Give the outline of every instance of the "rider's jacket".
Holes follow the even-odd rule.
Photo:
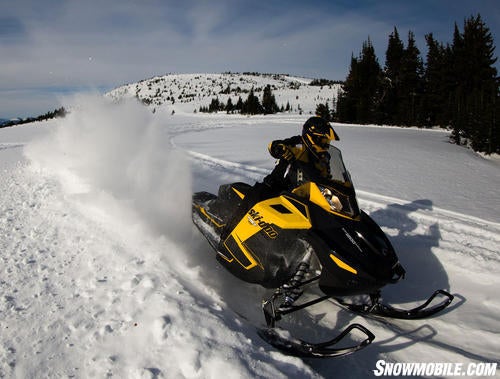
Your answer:
[[[282,157],[282,145],[286,146],[294,155],[294,159],[308,165],[313,165],[314,167],[322,177],[327,178],[330,176],[329,154],[326,152],[317,157],[310,152],[302,142],[302,137],[298,135],[286,139],[273,141],[269,144],[268,149],[271,155],[275,158],[279,160],[273,171],[269,175],[264,178],[263,182],[277,192],[293,188],[297,184],[287,174],[290,163],[290,159],[287,160]]]

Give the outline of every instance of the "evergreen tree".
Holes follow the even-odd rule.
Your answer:
[[[269,84],[264,88],[263,95],[262,106],[264,114],[273,114],[278,112],[279,111],[279,107],[276,103],[275,96],[272,94],[271,87]]]
[[[246,101],[244,103],[243,101],[241,112],[243,114],[258,114],[263,113],[263,109],[261,104],[257,96],[255,96],[254,92],[254,88],[252,87]]]
[[[461,80],[466,74],[466,62],[464,48],[463,38],[456,23],[455,22],[452,47],[451,48],[451,57],[453,64],[452,72],[450,78],[453,91],[450,106],[450,116],[452,128],[453,128],[452,139],[456,144],[461,144],[461,137],[464,133],[466,122],[461,116],[465,94],[463,93],[464,89],[461,84]]]
[[[218,98],[213,98],[208,108],[208,112],[210,113],[217,112],[220,110],[224,109],[224,104],[220,102]]]
[[[426,34],[427,52],[425,69],[412,32],[408,33],[408,43],[405,49],[396,29],[390,34],[383,73],[380,68],[370,40],[363,43],[362,51],[358,57],[351,56],[351,62],[349,72],[337,99],[336,116],[339,121],[348,122],[380,122],[409,125],[430,125],[453,126],[452,140],[457,144],[470,144],[474,150],[488,153],[500,153],[500,129],[498,118],[500,107],[500,82],[495,64],[497,59],[494,55],[495,48],[491,33],[479,15],[465,19],[463,34],[455,23],[452,45],[444,45],[435,40],[432,34]],[[324,105],[319,105],[316,112],[324,112]]]
[[[361,98],[358,104],[358,121],[364,123],[370,123],[377,119],[380,106],[379,107],[382,94],[383,73],[376,56],[375,51],[370,39],[363,45],[363,47],[360,61],[359,73],[362,82],[367,84],[362,89]]]
[[[389,36],[388,46],[386,52],[386,58],[384,70],[385,78],[383,85],[384,86],[383,95],[381,102],[381,121],[385,123],[392,124],[399,123],[397,116],[399,113],[399,103],[401,88],[401,69],[404,53],[404,45],[400,38],[396,27],[394,27],[394,31]]]
[[[344,85],[342,94],[340,94],[337,105],[337,112],[338,116],[341,121],[366,123],[372,122],[379,117],[380,102],[382,91],[382,84],[383,80],[382,71],[377,59],[374,48],[370,40],[363,42],[362,50],[359,58],[351,57],[351,66],[349,74]]]
[[[452,118],[453,138],[456,143],[461,143],[463,139],[471,144],[472,148],[477,151],[482,151],[489,154],[499,151],[498,136],[500,132],[497,119],[497,115],[499,96],[499,83],[495,63],[493,38],[489,30],[478,14],[476,17],[472,16],[464,22],[464,31],[461,35],[456,26],[452,48],[453,52],[453,57],[456,63],[454,72],[457,78],[453,101],[454,101]]]
[[[445,91],[446,79],[446,51],[442,44],[435,40],[432,33],[425,35],[428,51],[426,57],[426,64],[424,78],[424,94],[423,111],[424,125],[431,126],[441,124],[442,126],[444,120],[442,116],[446,108],[446,95]]]
[[[227,102],[226,107],[225,109],[228,114],[233,112],[235,107],[232,102],[232,101],[231,97],[229,97]]]
[[[317,116],[321,117],[327,121],[332,121],[332,117],[331,116],[332,114],[330,109],[328,103],[322,103],[317,105],[315,113]]]
[[[400,78],[400,96],[399,94],[400,105],[398,111],[398,120],[405,125],[417,125],[421,124],[421,120],[420,113],[422,100],[423,86],[423,63],[420,57],[420,52],[415,43],[414,33],[410,31],[408,34],[408,43],[404,51],[401,67]]]
[[[237,104],[235,106],[235,110],[241,113],[243,108],[243,101],[240,95],[237,102]]]
[[[352,54],[351,59],[350,69],[345,82],[342,87],[342,91],[339,91],[337,103],[337,117],[340,122],[354,122],[357,120],[356,109],[356,100],[360,95],[360,86],[363,84],[359,82],[358,71],[358,59],[353,56]]]

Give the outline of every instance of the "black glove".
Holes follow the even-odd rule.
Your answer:
[[[295,160],[295,156],[293,152],[290,147],[282,144],[279,144],[277,147],[279,150],[278,156],[280,156],[280,159],[283,159],[289,162],[291,162]]]

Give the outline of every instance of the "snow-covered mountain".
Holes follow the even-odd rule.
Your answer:
[[[286,356],[260,340],[254,326],[264,324],[260,300],[270,293],[232,277],[216,262],[213,251],[191,222],[191,193],[202,190],[215,192],[221,183],[259,180],[275,165],[266,148],[269,141],[297,134],[308,115],[286,114],[250,116],[193,113],[194,102],[174,104],[187,109],[172,116],[168,103],[165,111],[152,112],[135,101],[113,102],[99,98],[78,98],[78,106],[65,118],[0,129],[0,377],[17,378],[73,377],[78,378],[302,378],[370,378],[381,360],[391,363],[447,363],[448,372],[495,375],[486,364],[499,364],[500,299],[498,295],[500,263],[500,164],[448,142],[447,131],[389,128],[335,124],[344,158],[355,184],[361,208],[370,213],[390,237],[407,272],[405,281],[383,288],[384,300],[407,309],[442,287],[457,296],[448,310],[431,319],[411,321],[380,321],[359,317],[326,302],[290,318],[289,325],[302,329],[302,338],[324,340],[355,321],[369,328],[377,337],[370,346],[351,356],[329,360],[307,360]],[[134,97],[136,84],[120,89]]]
[[[331,108],[340,88],[340,84],[317,85],[321,80],[296,77],[282,74],[266,74],[252,73],[246,74],[225,73],[221,74],[172,74],[160,76],[119,87],[109,92],[108,96],[114,99],[119,99],[135,97],[154,109],[161,109],[168,112],[173,112],[193,113],[199,111],[201,106],[208,107],[212,99],[217,98],[226,105],[230,97],[232,102],[236,104],[240,95],[244,101],[253,87],[256,95],[261,98],[263,89],[268,85],[270,85],[278,107],[286,108],[288,103],[291,109],[290,113],[299,113],[312,114],[315,110],[317,104],[326,103]]]

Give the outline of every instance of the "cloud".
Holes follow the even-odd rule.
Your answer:
[[[49,0],[42,2],[31,0],[19,0],[8,7],[0,4],[0,13],[4,22],[0,28],[0,96],[5,97],[6,91],[29,94],[32,89],[49,89],[48,96],[54,95],[53,88],[109,88],[157,75],[168,73],[243,71],[282,72],[299,75],[343,80],[347,74],[351,53],[358,54],[364,41],[370,36],[382,65],[389,33],[397,26],[403,38],[410,29],[416,33],[418,47],[425,53],[424,34],[433,31],[437,38],[446,42],[451,39],[453,24],[449,16],[466,10],[465,18],[472,6],[462,0],[433,2],[426,0],[415,3],[407,1],[369,1],[353,4],[347,1],[276,1],[222,0],[218,1],[196,0],[101,1]],[[0,117],[13,110],[11,104],[7,109],[3,102],[0,106]],[[493,7],[493,2],[484,0],[476,3]]]

